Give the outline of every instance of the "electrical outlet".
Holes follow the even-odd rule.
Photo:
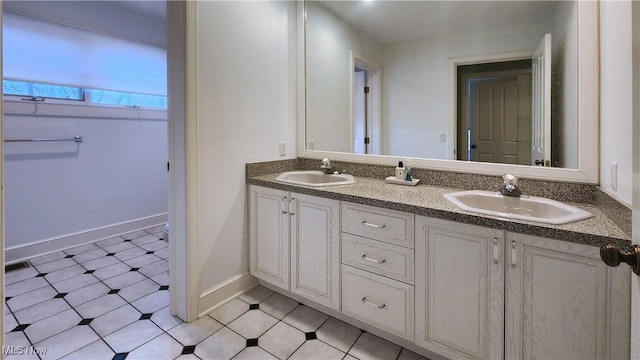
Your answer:
[[[441,133],[439,139],[440,137],[440,142],[446,142],[446,135],[445,133]]]
[[[282,156],[286,156],[286,142],[284,141],[280,141],[279,144],[279,155]]]
[[[307,146],[307,150],[314,150],[315,148],[315,140],[309,140]]]
[[[619,165],[615,162],[612,162],[610,165],[610,186],[613,190],[617,190],[617,165]]]

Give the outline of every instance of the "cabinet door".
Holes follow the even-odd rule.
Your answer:
[[[250,271],[251,275],[284,289],[289,290],[290,255],[289,251],[289,215],[288,206],[289,200],[288,193],[284,191],[260,187],[253,185],[249,187],[250,197],[249,209],[250,213],[250,228],[249,232],[250,240]]]
[[[339,201],[291,193],[291,260],[292,264],[291,279],[291,291],[333,309],[340,310],[340,285],[339,281],[340,247],[340,228]]]
[[[504,354],[504,231],[417,216],[416,221],[416,274],[415,278],[416,298],[416,343],[429,350],[449,358],[462,359],[502,359]]]
[[[628,358],[628,322],[629,276],[626,268],[609,268],[600,260],[598,247],[589,246],[513,233],[507,233],[508,260],[507,281],[506,347],[508,359],[595,359]]]

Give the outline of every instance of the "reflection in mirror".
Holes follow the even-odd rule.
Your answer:
[[[575,1],[306,1],[305,6],[306,104],[305,149],[349,153],[387,155],[402,157],[475,161],[512,164],[552,166],[574,169],[578,167],[578,43],[577,5]]]

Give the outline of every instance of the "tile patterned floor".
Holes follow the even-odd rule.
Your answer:
[[[161,239],[163,226],[159,226],[32,259],[30,267],[7,273],[5,285],[6,342],[9,359],[283,359],[424,359],[416,354],[265,288],[258,286],[197,321],[185,323],[169,314],[168,245]]]

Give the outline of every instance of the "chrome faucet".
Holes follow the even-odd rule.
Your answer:
[[[523,194],[517,185],[517,177],[511,174],[505,174],[503,177],[504,182],[502,187],[499,191],[501,195],[519,197]]]
[[[324,158],[320,167],[321,170],[326,174],[333,174],[334,172],[329,158]]]

